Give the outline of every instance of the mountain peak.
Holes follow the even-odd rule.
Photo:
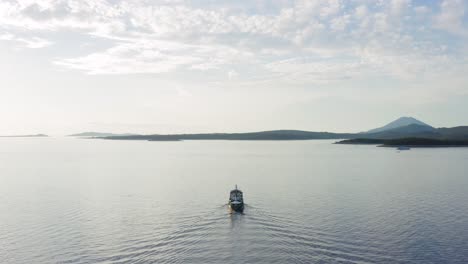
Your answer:
[[[413,117],[406,116],[402,116],[404,117],[401,117],[397,119],[394,121],[392,122],[403,121],[408,121],[418,123],[424,123],[420,121]]]
[[[384,126],[374,129],[367,131],[367,133],[375,133],[384,131],[397,128],[415,124],[417,125],[431,127],[431,128],[433,127],[417,119],[412,117],[405,116],[397,119],[391,122]]]

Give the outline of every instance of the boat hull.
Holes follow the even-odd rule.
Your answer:
[[[229,203],[229,208],[233,211],[242,213],[244,209],[244,204],[242,203],[237,204]]]

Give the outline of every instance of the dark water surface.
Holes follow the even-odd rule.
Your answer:
[[[468,148],[414,149],[400,153],[393,149],[368,146],[333,145],[330,141],[263,142],[259,141],[196,141],[174,142],[113,141],[63,138],[0,139],[0,263],[468,263]],[[248,204],[244,214],[229,214],[226,204],[229,193],[236,183],[240,186]]]

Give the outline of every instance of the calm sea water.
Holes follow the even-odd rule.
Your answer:
[[[398,152],[394,149],[365,146],[333,145],[331,141],[297,141],[289,142],[267,141],[195,141],[173,142],[112,141],[63,138],[0,138],[0,263],[468,263],[468,148],[420,149]],[[244,214],[229,214],[226,204],[229,192],[237,184],[243,190],[247,206]]]

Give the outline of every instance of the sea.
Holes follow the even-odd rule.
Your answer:
[[[0,263],[384,263],[468,263],[468,148],[415,148],[405,151],[368,145],[340,145],[328,140],[288,141],[180,141],[172,142],[120,141],[63,137],[42,138],[0,138]],[[236,186],[244,192],[246,206],[243,214],[230,212],[227,205],[229,193]]]

